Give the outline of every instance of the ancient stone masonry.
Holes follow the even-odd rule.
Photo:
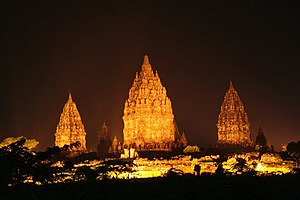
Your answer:
[[[68,100],[64,106],[59,122],[56,129],[55,138],[55,146],[63,147],[65,145],[69,145],[76,142],[80,142],[81,145],[75,150],[82,151],[86,151],[86,132],[79,113],[75,103],[74,103],[72,99],[71,94],[69,94],[69,96]]]
[[[102,125],[100,130],[97,135],[97,152],[99,156],[103,156],[109,153],[109,149],[110,149],[112,143],[111,138],[109,134],[108,128],[104,121],[104,123]]]
[[[162,84],[158,72],[153,72],[152,68],[147,55],[144,58],[144,59],[140,73],[136,73],[135,79],[129,92],[129,96],[125,103],[123,120],[124,124],[123,134],[124,138],[124,147],[133,147],[139,150],[171,150],[176,144],[174,118],[171,101],[167,95],[166,89]]]
[[[121,153],[123,150],[122,145],[119,141],[115,135],[111,145],[109,152],[109,153],[118,154],[116,153]]]
[[[187,146],[188,144],[188,142],[186,136],[184,132],[180,133],[179,129],[175,120],[174,119],[175,135],[175,139],[176,143],[175,147],[178,148],[183,148]]]
[[[188,143],[186,136],[184,132],[183,131],[179,141],[179,147],[185,147],[189,144]]]
[[[261,127],[260,125],[259,129],[258,134],[256,137],[255,145],[257,145],[261,148],[266,148],[267,146],[267,140],[265,136]]]
[[[221,110],[218,119],[217,127],[218,129],[218,145],[235,145],[248,146],[251,144],[250,129],[249,130],[250,125],[247,114],[237,92],[234,88],[232,82],[230,81],[229,89],[226,94],[223,102],[221,106]]]

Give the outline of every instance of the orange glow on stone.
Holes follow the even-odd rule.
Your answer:
[[[132,147],[138,150],[163,150],[167,151],[172,149],[176,144],[174,142],[182,140],[182,143],[187,144],[186,138],[184,134],[183,138],[180,137],[176,138],[177,131],[174,122],[174,117],[170,98],[167,95],[166,89],[162,84],[158,74],[158,72],[154,73],[150,64],[148,56],[146,55],[139,74],[137,73],[131,88],[129,92],[129,96],[125,103],[123,120],[124,124],[123,134],[125,147],[130,148]]]
[[[86,151],[86,132],[76,105],[73,101],[70,93],[69,96],[68,100],[64,106],[59,122],[56,129],[55,138],[55,146],[62,147],[65,145],[69,145],[78,141],[82,145],[76,150],[82,151]]]
[[[224,100],[221,106],[221,110],[218,119],[217,127],[218,129],[218,144],[240,145],[247,146],[251,145],[250,130],[250,125],[247,114],[245,111],[243,103],[241,101],[239,96],[237,92],[234,88],[232,83],[230,80],[230,86],[224,98]]]

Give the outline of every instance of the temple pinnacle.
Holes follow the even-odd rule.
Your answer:
[[[71,100],[72,102],[72,97],[71,92],[69,92],[69,96],[68,100]]]
[[[144,56],[143,65],[147,65],[150,64],[149,61],[148,55],[146,55]]]
[[[228,88],[233,88],[233,84],[231,78],[230,80],[230,87]]]
[[[140,74],[141,76],[142,74],[142,77],[148,76],[152,76],[154,75],[153,72],[151,65],[149,61],[149,59],[148,55],[145,55],[144,58],[141,71]]]

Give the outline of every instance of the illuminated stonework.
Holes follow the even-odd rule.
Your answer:
[[[115,153],[113,154],[120,153],[122,150],[122,146],[118,139],[117,140],[117,136],[114,136],[110,149],[110,153]]]
[[[140,73],[137,73],[129,93],[129,97],[126,101],[125,104],[123,120],[124,124],[123,134],[125,147],[134,147],[140,150],[170,150],[175,145],[175,134],[174,117],[170,99],[167,95],[167,92],[161,81],[157,72],[154,73],[148,59],[146,54]]]
[[[189,144],[188,143],[186,136],[184,132],[182,132],[182,134],[180,138],[179,144],[183,147],[185,147]]]
[[[81,144],[79,148],[76,149],[79,151],[86,151],[86,134],[83,123],[82,124],[81,118],[75,103],[74,103],[72,99],[71,94],[69,94],[69,96],[68,100],[64,106],[62,114],[61,114],[59,122],[56,129],[55,138],[55,146],[63,147],[65,145],[69,145],[78,141]]]
[[[186,136],[184,132],[180,133],[179,129],[175,120],[174,119],[175,135],[175,140],[176,142],[175,147],[178,148],[185,148],[188,144],[188,142]]]
[[[217,127],[218,129],[218,144],[233,145],[238,145],[247,146],[251,144],[250,131],[249,126],[250,128],[250,123],[249,123],[247,114],[237,92],[234,88],[232,83],[230,80],[230,86],[224,98],[224,100],[221,106],[221,110],[218,119]]]

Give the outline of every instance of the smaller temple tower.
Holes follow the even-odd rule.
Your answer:
[[[72,99],[71,93],[69,93],[69,97],[67,101],[64,106],[61,116],[54,135],[55,137],[55,146],[62,147],[65,145],[69,145],[78,142],[80,142],[80,146],[76,148],[76,151],[81,151],[86,152],[86,134],[85,129],[80,116],[79,112],[75,103]]]
[[[265,136],[261,127],[262,126],[259,126],[259,130],[257,135],[256,138],[255,145],[259,147],[259,149],[267,149],[267,140]]]
[[[180,149],[185,148],[188,144],[187,138],[186,137],[185,132],[180,133],[178,126],[175,120],[174,119],[175,134],[175,138],[176,144],[175,148],[179,148]]]
[[[117,138],[117,136],[114,136],[110,149],[110,153],[116,154],[121,153],[122,149],[122,145]]]
[[[110,137],[108,128],[105,122],[104,121],[100,130],[97,135],[97,152],[100,157],[104,156],[109,153],[109,150],[111,146],[112,142]]]
[[[246,147],[251,145],[250,129],[250,125],[247,114],[245,110],[244,106],[237,92],[233,86],[232,80],[230,81],[230,85],[228,90],[224,98],[218,118],[217,129],[218,127],[218,144],[225,147],[228,146],[242,146]]]
[[[185,148],[187,145],[188,147],[188,142],[186,137],[185,132],[182,132],[181,136],[179,141],[180,147]]]

